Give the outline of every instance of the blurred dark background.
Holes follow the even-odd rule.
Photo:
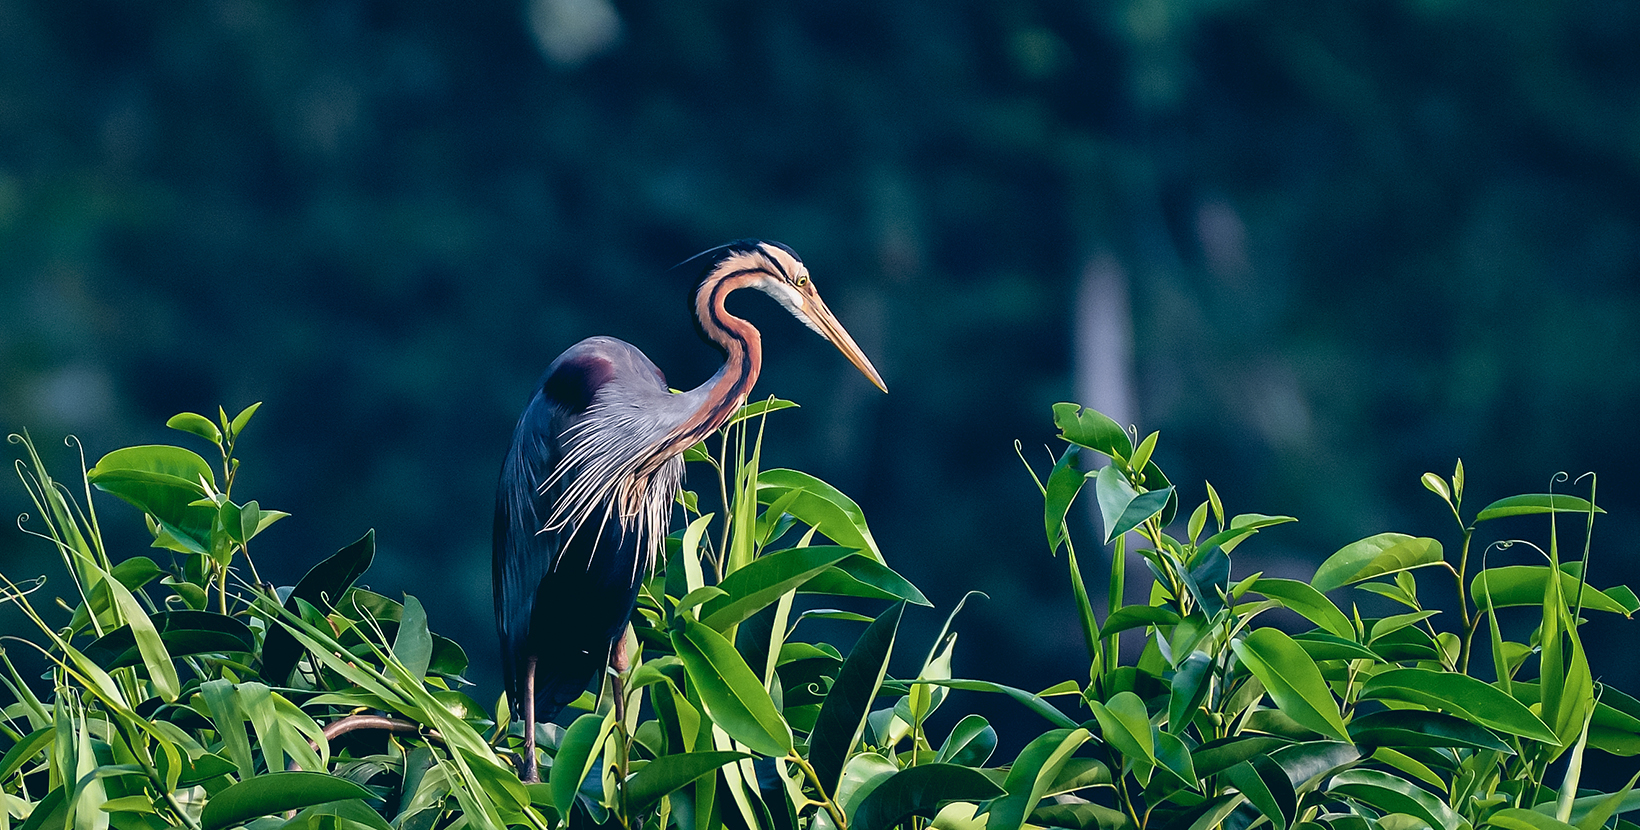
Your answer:
[[[1595,584],[1636,580],[1636,409],[1640,376],[1640,7],[1628,2],[1192,0],[639,3],[577,0],[494,3],[226,0],[174,3],[0,0],[0,427],[31,430],[61,475],[77,460],[59,438],[80,435],[91,458],[128,443],[193,441],[161,426],[170,414],[268,402],[246,434],[238,496],[295,514],[258,541],[261,573],[283,583],[373,526],[381,542],[372,587],[426,597],[435,628],[468,644],[481,700],[496,693],[488,557],[493,481],[514,420],[540,371],[562,349],[588,334],[618,335],[645,350],[679,387],[700,383],[716,366],[683,310],[688,286],[665,269],[701,249],[744,235],[784,240],[804,256],[831,306],[881,369],[893,393],[880,395],[839,356],[762,297],[736,301],[770,341],[760,389],[804,404],[772,418],[767,462],[812,471],[860,501],[889,560],[941,607],[915,616],[906,654],[919,655],[946,610],[970,588],[990,593],[961,618],[957,673],[1040,688],[1086,671],[1063,565],[1043,543],[1040,501],[1012,446],[1044,466],[1054,401],[1081,400],[1162,435],[1157,457],[1193,508],[1211,479],[1232,509],[1299,516],[1240,548],[1236,570],[1298,575],[1347,542],[1388,529],[1455,540],[1453,524],[1417,477],[1466,460],[1469,513],[1501,495],[1544,490],[1556,471],[1597,471],[1608,515],[1595,533]],[[6,530],[0,547],[7,576],[61,573],[46,545]],[[139,516],[105,497],[100,518],[126,556],[146,549]],[[1614,638],[1595,652],[1596,674],[1636,693],[1640,669]],[[1091,522],[1075,514],[1091,583],[1104,581]],[[1634,622],[1595,619],[1593,637],[1634,636]],[[29,509],[18,486],[0,487],[5,516]],[[1542,540],[1543,522],[1490,529]]]

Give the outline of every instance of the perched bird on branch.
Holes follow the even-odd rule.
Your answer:
[[[880,375],[822,301],[804,264],[790,248],[773,241],[741,240],[704,252],[684,264],[698,263],[703,273],[690,302],[699,334],[724,354],[724,365],[700,387],[672,394],[659,368],[634,346],[610,337],[590,337],[564,351],[548,368],[518,422],[501,471],[494,518],[493,573],[497,625],[509,700],[525,725],[520,774],[525,781],[540,780],[534,754],[536,722],[549,720],[611,665],[620,676],[628,668],[623,639],[641,583],[662,549],[684,470],[683,451],[720,428],[743,405],[757,379],[762,363],[762,338],[756,327],[725,310],[725,297],[741,288],[765,291],[810,328],[828,339],[879,388],[888,391]]]

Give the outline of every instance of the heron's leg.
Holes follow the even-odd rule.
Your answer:
[[[615,711],[617,722],[624,724],[626,720],[626,703],[624,689],[624,678],[630,667],[630,660],[626,647],[626,633],[623,629],[622,633],[612,644],[609,666],[613,668],[615,673],[612,684]]]
[[[531,656],[526,659],[524,666],[524,698],[523,703],[524,725],[524,742],[520,760],[519,776],[522,782],[529,783],[537,783],[541,780],[535,756],[536,740],[535,715],[535,672],[537,661],[536,656]]]

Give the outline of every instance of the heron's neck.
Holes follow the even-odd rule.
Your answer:
[[[732,273],[703,284],[694,297],[695,311],[702,333],[724,353],[724,363],[712,377],[699,386],[681,394],[690,401],[688,416],[667,442],[667,449],[676,454],[716,431],[736,413],[754,386],[761,368],[761,338],[758,330],[747,321],[728,312],[724,304],[726,296],[739,288],[752,287],[760,278],[760,273]]]

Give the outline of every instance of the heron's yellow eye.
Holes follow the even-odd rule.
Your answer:
[[[801,274],[796,277],[794,282],[796,286],[801,287],[807,284],[808,280],[808,276],[805,274]]]

